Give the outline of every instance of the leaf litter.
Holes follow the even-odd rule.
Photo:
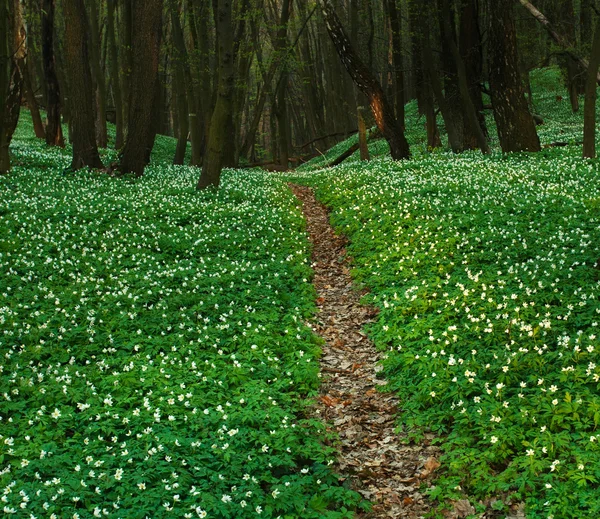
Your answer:
[[[426,434],[422,444],[409,444],[406,433],[396,432],[396,420],[401,404],[394,395],[380,391],[387,382],[380,377],[382,356],[363,331],[363,327],[377,317],[377,311],[360,303],[362,293],[354,287],[349,270],[344,237],[336,235],[330,224],[327,209],[317,201],[311,188],[291,185],[291,189],[302,204],[308,233],[313,246],[312,257],[318,309],[317,317],[312,327],[325,341],[322,358],[320,359],[322,383],[315,411],[340,438],[340,449],[336,467],[343,480],[348,482],[351,487],[373,503],[372,510],[356,515],[360,519],[400,518],[415,519],[424,517],[432,506],[423,492],[431,483],[439,466],[439,450],[431,444],[433,436]]]

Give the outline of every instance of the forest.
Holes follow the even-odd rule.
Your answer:
[[[596,157],[600,58],[600,4],[594,0],[0,0],[0,509],[3,517],[66,519],[253,518],[352,519],[597,519],[600,515],[600,167]]]

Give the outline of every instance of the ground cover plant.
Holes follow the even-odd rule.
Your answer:
[[[99,172],[66,172],[70,154],[23,137],[33,133],[24,120],[14,143],[14,171],[1,180],[0,299],[0,465],[1,509],[6,517],[85,518],[97,517],[138,518],[350,517],[358,496],[340,486],[330,467],[334,456],[321,423],[303,416],[308,397],[318,385],[318,343],[302,321],[313,312],[314,299],[303,220],[288,188],[263,173],[228,172],[218,194],[194,191],[195,169],[160,165],[160,156],[141,179],[112,178]]]
[[[381,311],[370,332],[378,347],[388,352],[385,367],[389,389],[397,392],[404,403],[398,426],[413,433],[416,442],[427,428],[438,433],[444,452],[441,477],[431,495],[438,500],[440,510],[468,494],[479,512],[496,509],[500,517],[525,502],[527,518],[590,518],[600,516],[600,332],[600,244],[600,169],[596,160],[581,160],[581,148],[574,143],[581,130],[580,115],[564,114],[554,92],[546,84],[544,96],[536,99],[548,122],[540,128],[541,142],[572,141],[571,146],[548,148],[539,153],[502,156],[497,150],[488,159],[477,153],[424,152],[416,148],[417,159],[398,163],[382,157],[368,163],[353,162],[311,174],[296,174],[296,180],[315,184],[319,198],[331,208],[333,225],[350,238],[349,254],[354,264],[354,277],[372,291],[365,299]],[[550,82],[558,79],[554,70],[539,72],[538,80]]]

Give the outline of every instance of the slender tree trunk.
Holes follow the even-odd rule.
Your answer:
[[[354,50],[332,5],[330,0],[319,0],[324,14],[327,29],[343,64],[357,86],[368,98],[377,125],[390,147],[391,155],[394,159],[405,159],[410,157],[409,146],[402,129],[395,118],[392,105],[388,101],[380,84],[363,63]]]
[[[70,91],[71,123],[72,127],[71,140],[73,144],[73,155],[71,169],[76,170],[85,167],[102,168],[103,164],[100,159],[96,142],[94,108],[94,98],[92,77],[89,65],[90,58],[88,43],[89,27],[83,0],[62,0],[65,19],[65,37],[64,44],[66,66],[70,77]]]
[[[23,93],[26,99],[27,103],[32,119],[34,127],[34,131],[37,138],[45,139],[45,128],[40,113],[38,104],[34,92],[30,74],[32,68],[29,62],[30,58],[28,53],[27,62],[22,68],[23,78]]]
[[[471,98],[469,90],[469,84],[467,76],[466,68],[452,34],[450,13],[449,0],[442,0],[442,22],[445,29],[444,31],[448,36],[447,40],[443,42],[449,49],[455,62],[458,78],[458,83],[463,111],[469,130],[469,134],[474,136],[480,150],[485,154],[490,152],[489,146],[486,138],[479,124],[476,110]]]
[[[277,120],[278,132],[279,165],[287,170],[289,163],[289,149],[288,145],[289,137],[289,122],[287,102],[286,98],[289,79],[287,61],[284,57],[283,62],[283,69],[277,86],[276,93],[275,115]],[[275,52],[280,53],[287,53],[288,40],[287,42],[288,26],[291,10],[291,0],[283,0],[281,15],[278,22],[279,28],[277,32],[276,41]]]
[[[119,40],[121,44],[121,86],[123,105],[124,138],[127,135],[130,111],[129,106],[131,94],[133,67],[133,59],[132,42],[134,26],[133,7],[134,0],[127,0],[122,2],[121,17],[121,28]]]
[[[419,113],[426,116],[427,145],[428,149],[435,149],[442,146],[434,106],[433,94],[430,83],[425,80],[422,49],[424,45],[424,41],[423,32],[419,29],[420,25],[419,20],[419,11],[420,7],[412,3],[408,7],[409,11],[410,29],[412,53],[412,65]]]
[[[54,52],[54,22],[55,0],[41,0],[41,21],[42,43],[43,66],[47,93],[46,105],[47,113],[46,136],[46,143],[51,146],[57,146],[64,147],[64,140],[61,123],[61,96],[59,83],[56,72],[56,66]]]
[[[464,151],[462,135],[462,117],[458,118],[444,94],[440,78],[434,66],[435,63],[431,47],[429,21],[432,17],[432,11],[425,6],[421,6],[419,14],[420,29],[423,35],[422,42],[422,49],[423,63],[428,81],[430,85],[442,115],[448,136],[448,140],[451,150],[456,153]]]
[[[183,83],[182,85],[185,89],[188,106],[189,122],[191,140],[192,154],[191,165],[198,166],[201,164],[202,160],[204,141],[204,122],[200,108],[197,104],[197,99],[194,89],[193,79],[183,32],[180,22],[178,8],[171,0],[170,5],[171,17],[173,32],[173,41],[176,53],[175,54],[176,66],[181,68],[183,75]]]
[[[484,115],[481,85],[483,81],[483,50],[480,26],[479,23],[479,0],[466,0],[462,2],[462,8],[460,14],[459,50],[463,61],[465,65],[471,99],[476,111],[480,127],[486,138],[489,138]]]
[[[217,188],[219,185],[224,155],[227,125],[231,117],[233,106],[234,72],[234,42],[232,18],[232,5],[231,0],[218,0],[218,8],[216,14],[216,22],[218,49],[218,60],[219,78],[217,99],[211,120],[207,152],[203,165],[202,172],[197,185],[199,190],[211,187]]]
[[[108,144],[106,117],[106,84],[104,75],[101,64],[101,49],[100,32],[98,20],[98,9],[97,0],[87,0],[90,7],[90,59],[91,69],[95,86],[95,103],[96,125],[95,123],[97,145],[102,148],[106,148]]]
[[[595,79],[600,65],[600,17],[598,17],[594,34],[590,58],[590,62],[586,85],[584,113],[583,157],[595,158],[596,154],[595,148],[596,128],[596,83]]]
[[[127,137],[118,168],[121,173],[133,173],[137,176],[141,176],[149,160],[156,133],[156,127],[153,123],[155,117],[154,104],[159,98],[158,91],[159,87],[158,76],[160,43],[162,32],[162,0],[132,0],[132,15],[135,22],[132,29],[132,81],[130,87],[130,97],[128,102]]]
[[[124,143],[123,112],[123,101],[119,70],[119,56],[117,46],[115,31],[115,13],[117,0],[108,0],[107,7],[107,32],[110,72],[115,109],[116,136],[115,147],[119,151]]]

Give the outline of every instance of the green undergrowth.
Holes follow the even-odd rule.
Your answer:
[[[567,148],[581,149],[583,121],[583,97],[580,98],[580,112],[573,113],[561,79],[560,72],[556,66],[542,69],[536,69],[531,72],[531,80],[533,95],[532,105],[534,112],[542,116],[545,123],[537,127],[541,143],[547,146],[554,143],[565,143]],[[425,117],[418,114],[417,101],[413,100],[405,105],[406,119],[406,137],[411,147],[412,158],[418,160],[428,155]],[[352,135],[350,138],[335,145],[326,152],[301,166],[298,170],[306,172],[318,170],[337,157],[358,141],[357,135]],[[491,110],[485,110],[484,114],[492,148],[497,150],[499,146],[494,118]],[[389,147],[384,139],[369,142],[369,150],[372,158],[389,156]],[[443,144],[447,147],[447,136],[441,114],[438,114],[438,125]],[[360,163],[360,152],[356,151],[345,163]],[[484,95],[484,102],[489,105],[490,99]],[[600,118],[600,102],[596,108]],[[596,142],[600,146],[600,136]],[[439,153],[444,151],[437,150],[433,152]]]
[[[431,493],[438,515],[467,495],[481,518],[483,513],[504,517],[524,502],[528,519],[600,518],[600,203],[600,168],[598,160],[581,160],[581,146],[574,144],[564,147],[549,147],[538,153],[503,155],[496,149],[488,158],[475,151],[458,155],[443,151],[427,153],[417,147],[414,160],[397,162],[381,157],[367,163],[351,161],[335,168],[292,175],[293,180],[315,186],[318,198],[331,208],[334,227],[351,239],[348,248],[355,280],[370,290],[364,301],[380,309],[378,320],[368,330],[379,349],[386,352],[383,364],[388,381],[387,389],[399,394],[402,404],[397,426],[419,442],[424,431],[434,431],[444,453],[438,479]],[[581,114],[571,115],[568,102],[558,100],[551,89],[535,100],[547,123],[538,128],[542,143],[581,140]],[[536,72],[538,84],[557,80],[556,70]]]
[[[174,141],[159,137],[158,153],[142,179],[114,178],[99,172],[68,172],[69,150],[49,149],[35,138],[25,113],[12,147],[14,171],[0,180],[0,351],[0,482],[3,512],[7,517],[82,518],[284,518],[351,517],[351,509],[362,505],[359,496],[340,485],[331,470],[335,441],[319,422],[306,416],[306,408],[318,385],[319,343],[303,321],[314,313],[314,294],[308,262],[309,247],[300,210],[286,186],[265,173],[226,172],[219,193],[198,193],[193,189],[198,169],[163,165],[172,157]],[[105,161],[113,155],[103,150]]]

